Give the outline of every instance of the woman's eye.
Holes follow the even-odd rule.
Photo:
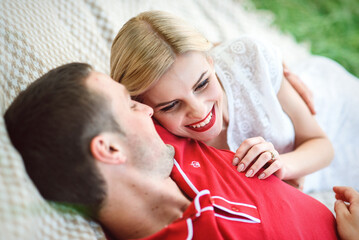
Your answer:
[[[178,103],[179,102],[175,101],[165,107],[159,110],[162,112],[167,112],[174,109],[175,107]]]
[[[195,89],[195,91],[198,91],[204,88],[208,85],[209,81],[209,78],[206,79],[199,84]]]

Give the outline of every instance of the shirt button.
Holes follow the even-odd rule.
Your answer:
[[[239,209],[233,206],[230,208],[234,211],[238,212],[239,210]]]

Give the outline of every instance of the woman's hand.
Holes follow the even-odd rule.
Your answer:
[[[272,143],[266,141],[261,137],[255,137],[244,140],[239,147],[236,152],[232,164],[237,167],[238,172],[246,172],[246,177],[252,177],[263,167],[266,169],[257,177],[260,179],[264,179],[275,173],[281,180],[284,176],[284,169],[278,153],[275,149]]]
[[[333,189],[336,194],[335,196],[337,200],[335,203],[334,211],[335,209],[336,215],[337,227],[339,235],[341,239],[346,240],[358,239],[359,233],[359,193],[352,188],[348,187],[334,187]]]
[[[302,177],[300,178],[288,180],[285,180],[283,181],[290,185],[296,188],[301,191],[303,191],[305,178],[306,177]]]
[[[306,104],[312,114],[315,115],[316,113],[313,101],[313,96],[312,92],[297,75],[293,74],[283,62],[283,74],[284,76],[301,97]]]

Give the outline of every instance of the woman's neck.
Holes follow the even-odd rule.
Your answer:
[[[229,150],[229,147],[227,143],[227,128],[224,128],[219,135],[215,138],[205,142],[208,145],[214,147],[218,149],[225,149]]]

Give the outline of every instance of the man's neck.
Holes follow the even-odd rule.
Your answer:
[[[158,181],[151,179],[147,179],[143,178],[142,182],[135,183],[125,190],[120,186],[122,190],[116,193],[109,193],[109,197],[105,203],[100,215],[100,220],[116,239],[127,238],[140,238],[154,234],[174,221],[182,217],[183,213],[189,206],[190,202],[173,181],[169,178],[165,180]]]

